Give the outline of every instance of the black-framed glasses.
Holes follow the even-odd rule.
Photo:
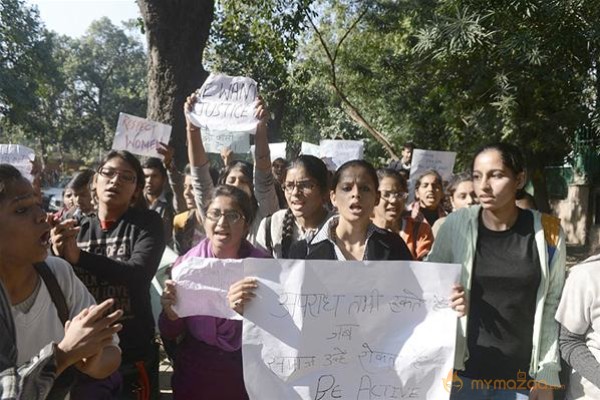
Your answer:
[[[316,184],[310,181],[306,180],[306,181],[289,182],[285,182],[282,186],[283,190],[288,193],[292,193],[294,189],[295,188],[304,193],[306,193],[312,191],[316,185]]]
[[[388,191],[383,190],[385,191],[380,191],[381,197],[382,198],[387,201],[392,201],[394,198],[400,200],[406,200],[408,196],[408,193],[404,192]]]
[[[231,225],[235,224],[245,217],[238,211],[234,210],[230,210],[222,212],[221,210],[217,209],[211,209],[206,212],[206,218],[217,223],[223,216],[227,222]]]
[[[130,183],[135,183],[137,179],[136,174],[130,171],[125,171],[107,167],[103,167],[98,170],[98,172],[100,175],[110,180],[111,179],[118,175],[119,179],[125,182]]]

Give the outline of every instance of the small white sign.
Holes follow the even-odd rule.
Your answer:
[[[311,155],[316,157],[320,157],[320,146],[307,142],[302,142],[301,146],[301,150],[300,154],[305,155]]]
[[[116,132],[113,142],[112,149],[119,150],[125,150],[138,155],[162,158],[164,157],[157,152],[157,148],[161,142],[167,144],[169,143],[172,127],[168,125],[120,112]]]
[[[364,154],[364,144],[361,139],[356,141],[352,140],[320,140],[320,156],[326,164],[330,170],[335,170],[348,161],[360,159],[363,159]]]
[[[286,160],[287,142],[279,142],[277,143],[269,143],[270,155],[271,163],[278,158],[282,158]],[[255,159],[255,145],[252,145],[250,149],[253,159]]]
[[[202,131],[202,139],[206,152],[219,154],[223,148],[230,148],[234,153],[241,154],[248,153],[250,150],[250,133],[244,133],[219,132],[209,131]]]
[[[423,172],[430,170],[436,170],[441,176],[444,181],[448,181],[452,175],[456,157],[456,153],[454,152],[414,149],[412,157],[409,184],[409,189],[410,199],[414,199],[414,186],[416,181]]]

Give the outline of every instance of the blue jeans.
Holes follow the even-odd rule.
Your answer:
[[[529,390],[503,389],[494,388],[494,384],[480,380],[475,380],[466,377],[460,376],[460,380],[462,381],[462,385],[455,383],[452,388],[450,400],[525,400],[529,399]]]

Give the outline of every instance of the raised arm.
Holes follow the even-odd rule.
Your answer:
[[[270,152],[267,134],[267,123],[270,117],[269,113],[262,99],[259,99],[255,111],[255,115],[259,120],[256,133],[255,142],[255,160],[254,189],[259,208],[256,218],[261,219],[279,210],[279,203],[275,188],[275,180],[271,170]]]
[[[202,140],[200,128],[193,124],[187,114],[192,111],[193,105],[196,100],[196,95],[193,94],[188,96],[184,105],[184,111],[186,118],[186,131],[187,139],[188,157],[191,167],[201,167],[209,162]]]

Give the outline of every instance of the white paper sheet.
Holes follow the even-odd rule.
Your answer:
[[[361,140],[356,141],[350,140],[320,140],[320,156],[331,170],[335,170],[348,161],[358,159],[363,159],[364,145]]]
[[[245,384],[251,399],[382,399],[403,398],[441,400],[450,398],[443,380],[452,372],[457,314],[448,307],[452,284],[458,281],[460,266],[456,264],[442,264],[392,261],[384,262],[353,262],[286,260],[245,260],[245,274],[260,278],[256,296],[245,308],[244,321],[243,352]]]
[[[169,143],[172,127],[168,125],[120,112],[115,135],[111,149],[120,150],[126,150],[134,154],[151,157],[164,158],[156,150],[160,142],[167,144]]]
[[[0,164],[10,164],[19,170],[23,176],[31,182],[33,178],[31,174],[32,164],[35,158],[35,153],[32,149],[22,145],[16,144],[0,144]]]
[[[226,298],[230,286],[243,278],[243,260],[232,260],[191,257],[172,269],[172,279],[176,282],[177,302],[173,308],[179,317],[184,317],[198,315],[205,315],[231,319],[241,319],[241,316],[231,309]]]
[[[271,164],[275,159],[280,158],[287,159],[287,142],[279,142],[275,143],[269,143],[269,145]],[[253,159],[255,159],[255,145],[250,146],[250,151],[252,155]]]
[[[203,132],[242,132],[255,133],[258,121],[254,116],[255,105],[258,93],[257,83],[253,79],[246,77],[234,77],[222,74],[211,74],[197,92],[197,100],[189,117],[193,124],[201,128]]]

